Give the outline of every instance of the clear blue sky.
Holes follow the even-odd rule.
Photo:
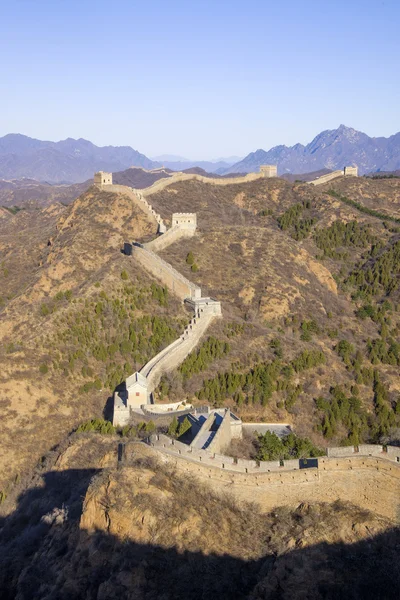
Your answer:
[[[113,0],[3,0],[0,45],[0,135],[17,132],[42,139],[86,138],[100,145],[130,145],[149,156],[171,153],[199,159],[231,155],[244,155],[258,148],[267,149],[276,144],[308,143],[320,130],[336,128],[341,122],[374,136],[393,134],[400,129],[400,4],[399,0],[239,0]]]

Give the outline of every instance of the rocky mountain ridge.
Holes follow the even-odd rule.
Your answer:
[[[341,125],[336,129],[324,131],[318,134],[310,143],[305,146],[299,143],[292,146],[279,145],[272,148],[267,151],[260,149],[247,155],[243,160],[231,166],[226,172],[254,172],[259,170],[259,166],[263,164],[278,164],[278,174],[293,173],[305,173],[326,168],[332,170],[341,169],[346,165],[357,165],[361,174],[380,171],[393,171],[400,168],[400,133],[396,133],[388,138],[382,137],[374,138],[352,128]]]

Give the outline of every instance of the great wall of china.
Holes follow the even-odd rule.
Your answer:
[[[227,409],[209,410],[200,420],[195,410],[175,409],[167,415],[187,415],[198,425],[197,433],[189,445],[162,435],[152,435],[147,443],[167,461],[173,463],[179,471],[194,474],[201,479],[211,481],[215,489],[228,490],[240,499],[258,502],[267,511],[275,506],[303,502],[331,502],[337,500],[348,501],[393,520],[400,519],[399,489],[400,483],[400,448],[392,446],[366,445],[351,447],[327,448],[327,456],[315,458],[260,462],[233,458],[223,454],[233,437],[241,437],[242,422]],[[172,227],[168,230],[145,197],[179,180],[198,179],[210,183],[210,179],[195,175],[181,176],[160,180],[145,190],[140,191],[122,186],[114,186],[108,179],[107,190],[127,195],[157,222],[160,237],[145,245],[133,244],[132,251],[134,258],[148,271],[191,307],[195,315],[183,335],[148,362],[140,371],[126,380],[126,394],[116,393],[114,399],[114,424],[124,424],[129,421],[132,409],[139,409],[144,414],[155,415],[145,407],[150,401],[152,392],[158,384],[162,374],[177,367],[196,346],[214,318],[221,315],[221,304],[210,298],[202,298],[201,290],[155,254],[154,250],[163,248],[182,237],[195,235],[196,221],[186,225],[182,221],[196,218],[194,214],[180,214],[172,216]],[[135,455],[135,442],[128,443],[123,448],[121,464],[128,469]],[[331,173],[323,181],[311,182],[318,185],[339,176],[358,174],[351,168],[343,171]],[[239,183],[238,179],[212,181],[220,184]],[[264,175],[252,174],[241,179],[248,181]]]

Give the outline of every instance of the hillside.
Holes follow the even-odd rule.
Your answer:
[[[161,254],[177,269],[223,303],[224,320],[213,325],[208,334],[229,345],[229,352],[202,362],[192,357],[176,374],[163,380],[159,397],[174,400],[186,396],[197,402],[228,406],[248,420],[290,421],[298,435],[307,435],[318,445],[396,439],[399,424],[398,337],[398,265],[395,261],[372,295],[357,290],[358,272],[372,261],[379,266],[398,238],[396,225],[365,213],[326,193],[330,190],[273,179],[252,182],[217,186],[193,180],[174,184],[151,196],[151,202],[167,223],[173,211],[196,211],[200,232],[194,237],[172,245]],[[2,298],[1,341],[4,441],[1,452],[2,465],[8,464],[7,478],[33,464],[49,443],[54,443],[85,417],[100,416],[114,387],[181,331],[188,314],[171,295],[167,296],[132,259],[119,253],[125,240],[144,240],[153,238],[156,228],[128,198],[91,188],[69,207],[56,206],[41,210],[25,210],[0,220],[0,247]],[[349,194],[357,201],[386,210],[395,217],[398,213],[400,180],[349,179],[334,181],[335,194]],[[250,373],[255,367],[266,368],[266,388],[221,386],[220,376]],[[197,272],[185,262],[188,252],[193,252]],[[339,411],[350,402],[355,406],[345,413]],[[388,297],[384,285],[391,285]]]
[[[42,454],[84,419],[104,411],[109,395],[122,380],[157,351],[176,337],[186,319],[186,313],[174,298],[167,298],[160,286],[151,286],[151,279],[119,251],[128,238],[145,239],[155,233],[155,227],[128,198],[91,188],[69,207],[55,206],[40,210],[25,210],[0,220],[0,353],[2,368],[0,379],[2,414],[2,443],[0,451],[0,486],[35,464]]]
[[[244,159],[232,165],[224,172],[257,172],[261,164],[278,164],[278,174],[293,173],[301,174],[327,168],[331,170],[342,169],[346,165],[357,164],[360,174],[379,171],[393,171],[400,168],[400,132],[387,138],[381,137],[373,138],[352,128],[341,125],[337,129],[324,131],[319,134],[307,145],[297,144],[290,147],[283,145],[276,146],[267,151],[260,149],[247,155]]]
[[[111,436],[75,434],[46,457],[26,485],[18,483],[19,495],[15,501],[13,514],[0,518],[0,586],[4,600],[34,597],[38,599],[90,598],[187,599],[200,600],[205,597],[223,599],[298,599],[333,600],[339,598],[386,600],[397,598],[400,581],[398,560],[399,530],[386,520],[342,502],[303,504],[290,508],[277,508],[271,513],[262,513],[256,505],[236,500],[226,493],[220,494],[210,486],[180,475],[145,446],[137,444],[135,465],[122,469],[116,467],[117,440]]]
[[[200,231],[198,237],[172,245],[161,255],[174,266],[223,303],[225,323],[215,324],[209,334],[229,342],[230,353],[203,365],[200,361],[177,379],[165,383],[161,391],[175,397],[181,384],[189,395],[196,394],[200,400],[211,399],[215,406],[229,405],[246,419],[292,422],[297,432],[310,437],[319,445],[394,435],[399,423],[399,384],[396,365],[398,330],[398,262],[394,263],[388,276],[391,288],[388,299],[383,285],[378,284],[372,296],[359,292],[353,274],[376,257],[378,270],[398,238],[397,227],[365,214],[328,194],[304,184],[293,185],[280,180],[259,180],[251,183],[214,188],[194,181],[172,185],[151,197],[152,205],[165,217],[179,206],[184,210],[196,210]],[[358,197],[355,190],[368,202],[384,207],[383,196],[389,198],[392,214],[397,215],[398,180],[342,180],[334,185]],[[225,388],[227,379],[250,373],[254,365],[268,365],[268,385],[261,389],[248,384],[243,388],[230,384]],[[335,405],[344,405],[355,395],[357,424],[347,415],[341,415]],[[310,353],[315,357],[323,355],[311,369],[296,362]],[[277,358],[289,370],[283,381],[272,366]],[[185,261],[189,251],[193,254],[197,269],[194,273]]]
[[[151,196],[153,206],[168,223],[172,211],[196,211],[200,230],[194,238],[180,241],[161,253],[163,257],[212,296],[222,301],[224,320],[213,325],[207,334],[229,345],[229,352],[199,360],[195,355],[178,372],[162,381],[159,397],[172,400],[188,397],[196,402],[229,407],[246,419],[291,422],[297,434],[309,436],[317,446],[365,441],[396,440],[399,425],[398,334],[399,329],[398,262],[391,250],[399,238],[397,224],[364,213],[322,189],[277,179],[261,179],[243,184],[214,185],[193,180],[176,183]],[[188,316],[184,309],[129,258],[120,253],[124,241],[152,239],[156,227],[124,194],[110,194],[92,187],[69,207],[55,206],[40,210],[24,210],[0,220],[1,304],[1,380],[4,434],[0,460],[8,467],[3,482],[34,463],[41,453],[85,418],[102,415],[109,396],[124,378],[177,336]],[[334,181],[335,194],[349,194],[357,200],[398,217],[400,180],[349,179]],[[370,295],[364,291],[362,272],[375,262],[379,278],[388,256],[391,261]],[[266,369],[262,389],[250,383],[253,368]],[[197,268],[196,272],[186,262],[187,253],[192,252]],[[238,384],[237,374],[247,377],[247,385]],[[227,378],[237,382],[225,388]]]
[[[17,207],[25,207],[29,204],[32,208],[36,206],[43,207],[56,203],[69,204],[85,191],[92,185],[92,180],[84,182],[80,184],[66,185],[54,185],[37,181],[30,179],[24,179],[20,180],[0,180],[0,206],[12,208]]]
[[[147,430],[114,431],[100,420],[102,433],[73,432],[89,419],[107,417],[112,394],[122,381],[178,336],[190,318],[184,307],[131,258],[120,253],[124,241],[154,239],[156,226],[129,196],[91,187],[71,204],[0,212],[0,335],[2,434],[0,453],[0,585],[4,598],[164,598],[333,599],[347,596],[359,600],[397,598],[400,581],[398,559],[399,531],[391,521],[346,503],[289,502],[269,512],[246,494],[245,486],[203,473],[195,477],[140,441]],[[319,187],[273,178],[225,185],[195,180],[176,182],[147,197],[167,223],[173,212],[196,211],[199,231],[162,251],[161,255],[206,292],[222,301],[223,319],[213,322],[203,342],[175,372],[163,378],[157,392],[159,401],[191,400],[195,405],[228,406],[245,420],[290,423],[298,436],[307,436],[318,447],[376,442],[399,444],[400,419],[399,349],[400,179],[343,178]],[[252,452],[252,441],[245,437],[238,455]],[[134,449],[130,463],[122,460],[127,441]],[[389,476],[391,493],[395,494],[396,479]],[[334,498],[340,488],[329,486]]]
[[[111,172],[125,169],[132,166],[137,166],[150,169],[161,165],[152,161],[142,154],[128,146],[122,147],[115,147],[111,146],[99,147],[81,138],[77,140],[70,138],[57,142],[37,140],[20,134],[8,134],[0,139],[0,177],[7,179],[31,178],[36,180],[57,183],[72,183],[83,182],[93,177],[93,173],[100,170]]]

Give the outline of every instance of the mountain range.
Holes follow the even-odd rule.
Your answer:
[[[336,129],[323,131],[319,134],[307,145],[297,144],[293,146],[278,145],[267,151],[260,149],[235,162],[236,157],[223,158],[210,161],[195,161],[172,155],[163,155],[154,160],[128,146],[116,147],[112,146],[98,147],[88,140],[68,138],[59,142],[43,141],[18,134],[8,134],[0,139],[0,179],[17,179],[28,178],[51,183],[80,183],[92,178],[95,171],[102,170],[113,172],[123,171],[131,167],[141,167],[145,169],[153,169],[161,166],[178,171],[199,167],[208,172],[219,174],[257,172],[261,164],[278,164],[278,175],[308,173],[326,169],[331,170],[340,169],[347,165],[357,164],[360,175],[372,172],[400,170],[400,132],[388,137],[371,137],[352,128],[341,125]]]
[[[319,134],[306,146],[298,143],[290,147],[283,145],[276,146],[267,151],[260,149],[247,155],[244,159],[232,165],[224,173],[235,172],[257,172],[261,164],[278,164],[278,174],[293,173],[301,174],[326,168],[332,170],[341,169],[345,166],[354,164],[358,166],[360,174],[381,171],[393,171],[400,168],[400,132],[387,138],[383,137],[374,138],[344,125],[340,125],[337,129],[324,131]]]
[[[120,171],[132,166],[136,166],[151,169],[162,165],[152,160],[128,146],[115,147],[111,146],[99,147],[91,142],[81,138],[77,140],[70,138],[58,142],[42,141],[19,134],[8,134],[0,139],[0,177],[7,179],[31,178],[36,180],[57,183],[72,183],[83,182],[92,177],[95,171],[102,170],[111,172]]]
[[[235,163],[241,162],[242,158],[236,156],[224,157],[213,160],[193,160],[178,156],[165,154],[155,157],[151,159],[160,163],[167,168],[176,171],[183,171],[194,167],[198,167],[210,173],[224,174],[225,172],[229,172],[230,167]]]

